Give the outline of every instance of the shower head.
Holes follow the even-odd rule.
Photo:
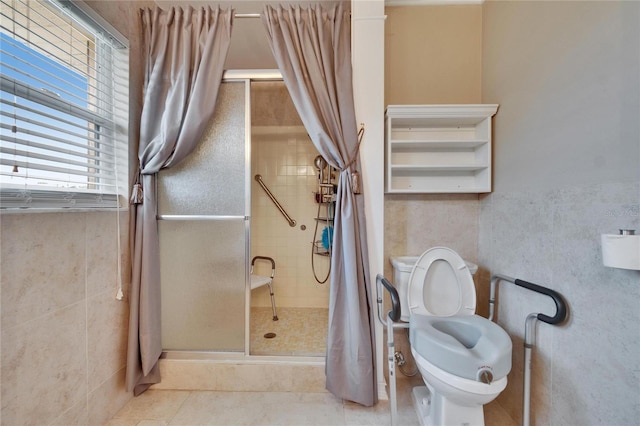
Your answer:
[[[325,169],[327,167],[327,163],[325,159],[320,155],[319,155],[315,157],[314,162],[315,167],[320,171]]]

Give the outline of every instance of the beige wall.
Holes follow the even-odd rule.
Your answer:
[[[385,105],[411,104],[480,103],[481,87],[482,8],[478,5],[460,5],[458,6],[397,6],[384,8],[387,18],[385,25]]]
[[[458,6],[398,6],[384,8],[387,18],[385,25],[385,105],[396,104],[425,104],[480,103],[481,93],[481,74],[482,8],[478,5],[462,5]],[[441,246],[450,247],[472,262],[477,262],[478,217],[479,207],[478,194],[385,194],[384,200],[384,276],[393,279],[393,270],[389,260],[392,256],[419,255],[430,247]],[[411,359],[409,346],[404,332],[396,331],[396,350],[402,351],[406,358]],[[481,310],[485,308],[483,301],[489,298],[479,291],[478,298]]]
[[[385,104],[414,104],[479,103],[481,91],[482,8],[477,5],[458,6],[397,6],[384,8],[387,18],[385,29]],[[390,256],[418,255],[427,249],[436,245],[444,245],[453,248],[472,261],[476,261],[477,220],[478,196],[473,194],[448,196],[429,194],[387,195],[385,197],[385,235],[384,240],[385,276],[392,277],[392,270],[388,260]]]
[[[457,6],[401,6],[385,8],[387,19],[385,29],[385,104],[398,104],[480,103],[481,90],[482,8],[477,5]],[[448,196],[427,194],[395,195],[386,194],[385,199],[385,275],[389,278],[392,274],[388,260],[390,256],[418,255],[434,245],[446,245],[458,251],[469,260],[476,261],[477,220],[478,196],[473,194]]]

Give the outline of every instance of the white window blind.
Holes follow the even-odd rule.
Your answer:
[[[83,3],[65,1],[1,0],[0,43],[0,207],[4,209],[19,208],[52,209],[65,208],[116,208],[127,194],[128,116],[128,47],[123,45],[123,37],[110,28],[105,29]]]

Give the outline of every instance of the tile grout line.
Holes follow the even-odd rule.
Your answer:
[[[182,402],[175,412],[167,422],[167,426],[171,425],[172,422],[176,417],[182,408],[189,399],[193,397],[194,393],[194,392],[189,390],[187,396]]]
[[[85,358],[86,394],[86,403],[85,407],[87,419],[87,423],[90,420],[89,407],[89,341],[88,343],[89,327],[88,322],[89,318],[88,307],[88,265],[87,258],[88,260],[87,221],[87,213],[84,213],[84,275],[85,289],[84,296],[85,318]]]

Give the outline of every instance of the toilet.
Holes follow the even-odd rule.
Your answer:
[[[422,426],[484,426],[483,405],[493,401],[507,385],[507,375],[511,369],[512,343],[507,333],[498,325],[481,316],[475,315],[476,305],[475,286],[467,263],[454,251],[448,248],[438,247],[426,251],[417,260],[410,274],[406,291],[411,351],[426,386],[415,387],[411,393]]]

